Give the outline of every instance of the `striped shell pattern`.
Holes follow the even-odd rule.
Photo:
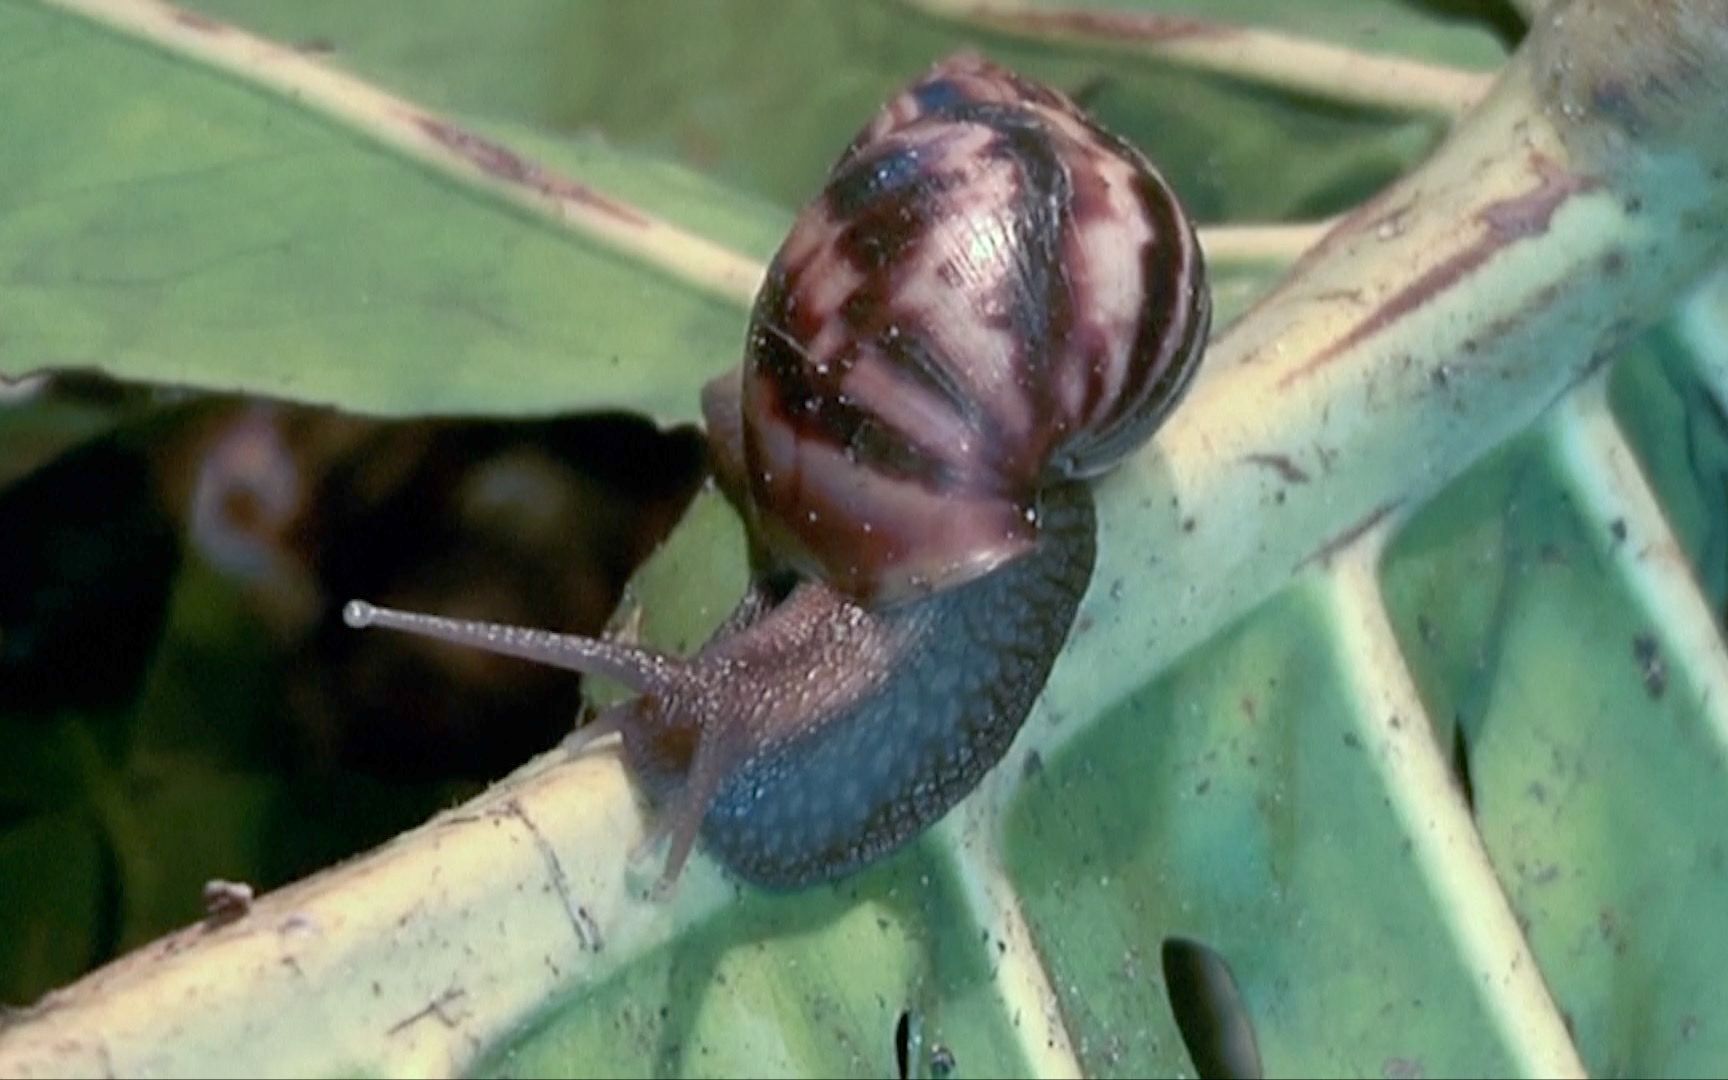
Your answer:
[[[1100,474],[1141,445],[1180,397],[1197,365],[1211,317],[1201,252],[1176,196],[1140,153],[1098,127],[1066,96],[965,54],[946,61],[885,105],[840,157],[820,195],[802,212],[772,263],[752,314],[740,390],[743,462],[749,514],[775,557],[863,602],[883,605],[971,580],[1027,552],[1039,539],[1040,492],[1052,483]]]

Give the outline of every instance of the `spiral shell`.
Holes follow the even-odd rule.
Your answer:
[[[1209,330],[1210,308],[1197,239],[1174,194],[1141,154],[1097,126],[1063,95],[970,55],[949,59],[885,105],[837,161],[820,196],[803,211],[774,259],[752,312],[740,391],[743,481],[757,533],[777,558],[865,603],[885,604],[974,579],[1029,551],[1039,537],[1040,492],[1053,482],[1099,474],[1143,443],[1185,390]]]

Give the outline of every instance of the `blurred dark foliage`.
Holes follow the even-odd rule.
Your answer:
[[[0,493],[0,664],[0,702],[8,713],[32,714],[115,706],[135,693],[159,633],[182,552],[173,521],[160,501],[149,461],[117,437],[106,437],[68,452]]]
[[[1429,13],[1458,22],[1471,23],[1485,27],[1509,50],[1517,46],[1526,31],[1525,19],[1508,0],[1412,0],[1415,6]]]
[[[591,416],[517,422],[368,420],[317,409],[231,399],[195,399],[161,406],[103,400],[115,423],[27,468],[0,469],[0,611],[0,737],[14,752],[0,756],[0,1001],[19,1002],[199,913],[195,883],[214,876],[248,881],[261,892],[382,841],[555,744],[575,723],[582,700],[577,676],[398,636],[347,630],[338,616],[348,598],[590,634],[602,631],[631,572],[675,523],[702,476],[702,444],[695,430],[663,431],[629,416]],[[0,454],[25,455],[4,425],[38,400],[0,411]],[[43,396],[90,395],[91,387],[69,384]]]

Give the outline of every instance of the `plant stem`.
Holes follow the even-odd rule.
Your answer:
[[[1031,8],[1017,2],[965,0],[905,0],[928,14],[1021,38],[1077,44],[1137,55],[1359,106],[1449,116],[1460,115],[1485,95],[1493,75],[1371,52],[1276,31],[1167,14],[1070,8]]]
[[[1334,224],[1330,220],[1310,223],[1284,224],[1232,224],[1201,227],[1197,231],[1208,263],[1214,267],[1233,265],[1293,262],[1318,242]]]
[[[1471,974],[1485,1011],[1496,1023],[1500,1038],[1520,1067],[1531,1075],[1581,1077],[1588,1074],[1533,955],[1439,745],[1393,629],[1378,585],[1376,567],[1389,530],[1379,527],[1350,546],[1327,577],[1327,597],[1339,654],[1351,658],[1346,670],[1356,700],[1352,721],[1368,759],[1379,772],[1417,864],[1438,901],[1436,905]]]

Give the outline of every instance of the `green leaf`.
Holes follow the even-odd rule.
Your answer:
[[[8,822],[0,834],[0,910],[4,910],[11,932],[0,936],[0,996],[11,1000],[17,994],[42,985],[55,985],[73,980],[104,954],[110,943],[103,941],[113,914],[103,908],[114,887],[111,861],[97,834],[78,811],[65,811],[40,816],[19,824]]]
[[[694,416],[694,385],[734,360],[742,337],[736,310],[437,175],[285,101],[59,12],[20,2],[0,5],[0,67],[13,150],[0,165],[0,375],[47,369],[89,369],[137,380],[291,398],[380,413],[542,414],[574,408],[630,408],[671,419]],[[590,171],[653,208],[658,201],[697,220],[726,218],[725,234],[768,246],[781,218],[657,163],[634,161],[592,140],[562,148],[552,161],[579,177]],[[65,79],[72,70],[103,72],[101,79]]]

